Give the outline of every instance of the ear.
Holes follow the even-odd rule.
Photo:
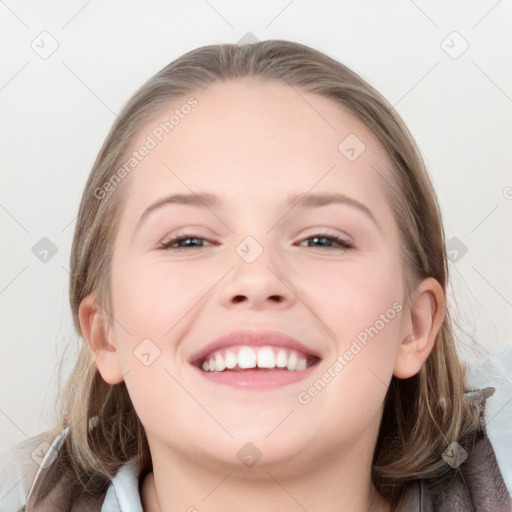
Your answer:
[[[80,302],[79,313],[79,319],[83,338],[87,344],[91,355],[104,381],[109,384],[117,384],[123,381],[123,374],[117,352],[114,346],[109,343],[109,332],[106,319],[102,317],[102,310],[99,304],[93,296],[89,295]]]
[[[404,317],[404,328],[402,334],[402,340],[399,346],[393,373],[397,378],[408,378],[418,373],[434,347],[436,337],[444,320],[446,303],[444,292],[438,281],[430,277],[421,282],[411,296],[411,305],[407,308]]]

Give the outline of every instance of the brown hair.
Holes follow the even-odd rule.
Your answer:
[[[359,76],[342,64],[318,51],[298,43],[280,40],[269,40],[247,45],[226,44],[205,46],[186,53],[165,67],[145,83],[128,102],[111,129],[92,168],[81,201],[72,247],[70,269],[70,301],[76,331],[81,334],[78,313],[80,302],[91,293],[101,303],[107,328],[112,325],[110,294],[110,267],[113,242],[117,228],[125,180],[100,199],[95,192],[105,184],[122,164],[141,128],[171,102],[205,88],[213,82],[249,77],[286,83],[295,88],[329,98],[354,115],[372,131],[384,149],[390,162],[391,178],[384,184],[402,239],[402,261],[408,295],[421,278],[434,277],[447,293],[448,271],[441,214],[434,190],[415,142],[400,117],[383,97]],[[441,477],[450,469],[440,455],[452,441],[469,447],[478,428],[477,412],[465,398],[464,369],[456,352],[450,315],[447,311],[432,351],[419,373],[408,379],[392,378],[385,400],[383,416],[373,460],[372,478],[380,493],[395,504],[409,482],[415,479]],[[58,418],[58,431],[69,425],[71,431],[65,441],[71,467],[81,486],[91,492],[102,490],[123,463],[130,461],[146,466],[151,462],[145,433],[131,402],[124,382],[112,387],[103,381],[84,342],[76,366],[63,392]],[[93,418],[96,426],[89,425]]]

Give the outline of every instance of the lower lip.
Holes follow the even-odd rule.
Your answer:
[[[213,372],[206,372],[194,366],[195,369],[205,378],[212,383],[253,390],[267,390],[284,386],[301,381],[310,376],[318,365],[318,361],[316,363],[304,370],[297,371],[277,370],[266,371],[258,370],[233,371]]]

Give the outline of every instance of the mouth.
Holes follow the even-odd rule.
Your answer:
[[[306,378],[317,368],[321,360],[320,355],[299,342],[277,331],[259,331],[244,330],[234,332],[222,337],[205,347],[188,361],[200,375],[211,383],[234,386],[254,390],[265,390],[290,384]]]
[[[216,350],[203,357],[197,359],[191,363],[204,372],[214,373],[227,372],[244,372],[253,371],[273,372],[277,371],[294,372],[299,372],[307,369],[317,363],[321,358],[300,351],[284,347],[280,347],[265,345],[259,347],[245,346],[244,345]]]

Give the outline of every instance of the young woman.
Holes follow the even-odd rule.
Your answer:
[[[247,45],[215,45],[195,49],[169,64],[138,90],[119,116],[98,155],[82,197],[71,254],[70,301],[76,328],[85,343],[61,401],[59,423],[54,430],[23,444],[24,454],[12,463],[23,476],[11,496],[16,508],[28,511],[66,510],[115,511],[352,511],[511,511],[510,499],[485,428],[484,402],[494,389],[468,390],[464,368],[457,355],[446,299],[448,272],[441,216],[434,191],[414,141],[398,115],[380,94],[347,67],[315,50],[294,42],[273,40]],[[37,461],[36,447],[45,448]]]

